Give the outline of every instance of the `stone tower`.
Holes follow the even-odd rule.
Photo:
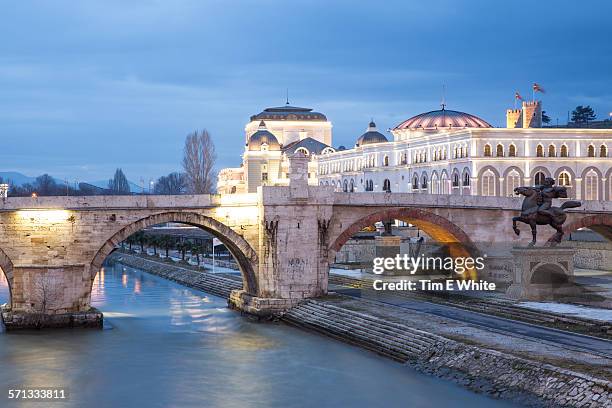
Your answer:
[[[520,128],[523,126],[522,119],[522,110],[520,109],[508,109],[506,113],[507,124],[506,128]]]
[[[522,110],[523,128],[542,128],[542,110],[541,101],[523,101],[522,106]]]

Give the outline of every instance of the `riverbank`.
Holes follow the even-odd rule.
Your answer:
[[[344,296],[329,296],[319,299],[306,301],[281,317],[283,321],[369,350],[409,365],[425,373],[452,380],[472,390],[500,398],[517,400],[524,404],[545,406],[610,407],[612,385],[609,380],[610,360],[603,357],[545,346],[541,350],[531,341],[492,333],[432,316],[416,313],[408,314],[392,307],[361,299],[350,299]],[[221,276],[195,270],[187,265],[176,265],[126,253],[114,252],[111,260],[169,279],[187,286],[225,297],[234,289],[239,289],[242,285],[236,276]]]

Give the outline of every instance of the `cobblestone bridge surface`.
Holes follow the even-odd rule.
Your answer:
[[[292,325],[317,332],[344,342],[358,346],[409,365],[425,373],[452,380],[474,391],[535,406],[611,407],[612,384],[609,380],[610,361],[599,361],[601,369],[589,373],[563,369],[554,365],[471,344],[415,327],[381,313],[375,314],[360,309],[356,300],[344,301],[338,297],[330,296],[326,298],[307,300],[284,315],[281,320]],[[232,290],[240,288],[242,284],[237,276],[206,273],[187,266],[174,265],[130,254],[115,252],[109,260],[140,269],[190,287],[227,298]],[[572,364],[575,368],[581,365]]]

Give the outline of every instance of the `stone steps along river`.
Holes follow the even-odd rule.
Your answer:
[[[547,312],[530,310],[491,299],[484,300],[474,299],[447,299],[433,293],[428,293],[412,292],[408,293],[397,291],[393,296],[411,299],[417,299],[439,303],[468,310],[489,314],[497,314],[512,319],[517,319],[536,324],[551,323],[561,323],[586,327],[595,332],[599,332],[607,330],[607,326],[605,323],[583,318],[575,317],[569,317],[552,312]],[[329,283],[341,286],[346,286],[376,292],[371,287],[373,281],[366,279],[361,279],[334,274],[330,274]]]

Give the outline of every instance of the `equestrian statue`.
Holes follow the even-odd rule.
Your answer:
[[[513,229],[516,234],[520,236],[520,231],[517,225],[517,220],[530,225],[532,233],[532,240],[529,244],[529,247],[535,245],[537,237],[537,225],[549,225],[558,231],[551,240],[552,245],[558,244],[564,235],[563,230],[563,225],[566,220],[567,216],[564,210],[570,208],[581,207],[581,202],[573,200],[564,201],[560,207],[553,207],[552,202],[553,198],[567,198],[567,191],[566,187],[560,186],[555,186],[555,180],[551,178],[547,177],[542,184],[534,187],[518,187],[513,190],[517,194],[525,196],[522,205],[520,216],[513,217]]]

